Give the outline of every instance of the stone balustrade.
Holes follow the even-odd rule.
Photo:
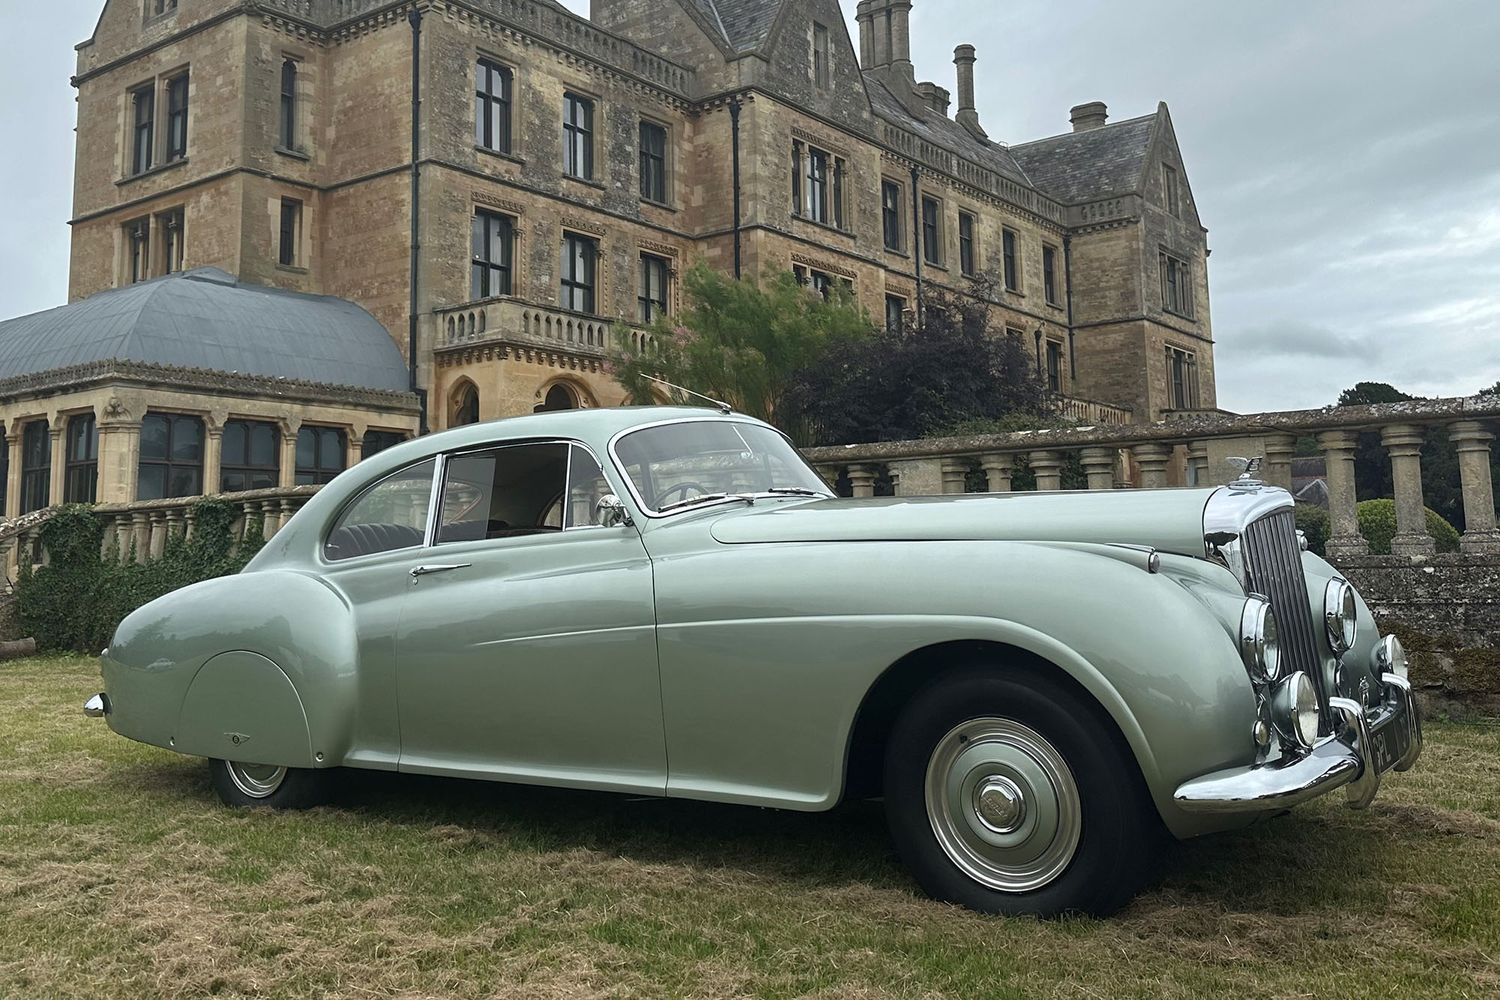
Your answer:
[[[195,507],[204,497],[190,497],[96,506],[92,508],[104,526],[101,553],[145,562],[160,557],[172,535],[191,538],[195,530]],[[234,506],[237,513],[231,525],[231,534],[236,544],[257,531],[264,540],[273,537],[321,487],[299,486],[226,494],[216,497]],[[40,538],[43,526],[61,508],[51,507],[0,524],[0,550],[9,580],[14,581],[22,564],[41,565],[48,559]]]
[[[1131,423],[1133,410],[1127,407],[1074,397],[1062,396],[1059,400],[1059,409],[1062,416],[1075,422],[1081,426],[1088,425],[1127,425]]]
[[[1359,531],[1356,508],[1358,499],[1353,465],[1361,434],[1375,434],[1390,459],[1398,525],[1391,552],[1396,556],[1426,557],[1434,551],[1425,520],[1420,448],[1432,435],[1446,435],[1457,451],[1466,530],[1460,543],[1465,554],[1500,555],[1490,451],[1500,416],[1500,396],[1239,415],[1207,411],[1175,413],[1170,420],[1144,425],[1096,423],[1072,428],[809,449],[805,455],[832,482],[846,483],[852,496],[874,496],[885,483],[894,495],[1010,491],[1017,468],[1028,466],[1039,490],[1057,490],[1075,455],[1089,489],[1180,487],[1224,483],[1237,474],[1227,460],[1232,456],[1262,457],[1261,480],[1291,489],[1292,463],[1299,441],[1310,442],[1325,460],[1330,514],[1329,556],[1333,559],[1367,555],[1370,547]]]
[[[614,320],[516,300],[501,298],[474,303],[438,312],[440,349],[464,348],[492,343],[505,343],[565,350],[602,356],[612,347],[615,328],[621,324]],[[637,349],[650,341],[651,334],[641,327],[625,325]]]

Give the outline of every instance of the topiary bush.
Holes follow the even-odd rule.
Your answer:
[[[1298,502],[1295,509],[1296,528],[1304,533],[1308,542],[1309,550],[1320,556],[1324,556],[1330,530],[1330,517],[1327,510],[1314,504]]]
[[[255,522],[237,547],[231,529],[237,513],[232,504],[210,497],[192,505],[195,526],[192,540],[173,533],[158,560],[136,563],[134,548],[102,552],[103,524],[89,506],[75,505],[61,509],[41,528],[41,539],[49,557],[47,564],[33,571],[29,565],[23,565],[16,587],[16,617],[22,631],[36,638],[40,649],[96,652],[108,644],[116,627],[130,612],[169,592],[201,581],[239,572],[264,542]]]
[[[1358,524],[1360,532],[1370,544],[1372,553],[1379,555],[1391,555],[1391,545],[1397,529],[1395,500],[1390,499],[1376,499],[1359,503],[1357,507]],[[1456,552],[1459,548],[1460,534],[1449,522],[1431,509],[1426,509],[1427,531],[1436,544],[1438,552]]]

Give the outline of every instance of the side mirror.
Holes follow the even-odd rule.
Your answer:
[[[599,499],[596,506],[598,522],[601,526],[609,528],[633,525],[633,521],[628,511],[619,497],[613,494],[606,494]]]

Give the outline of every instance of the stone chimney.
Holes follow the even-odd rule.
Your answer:
[[[973,45],[965,44],[956,47],[954,60],[957,68],[958,98],[958,108],[956,120],[978,139],[986,142],[989,138],[980,124],[976,106],[974,68],[976,61],[976,51]]]
[[[1106,103],[1096,101],[1075,106],[1071,110],[1071,122],[1075,133],[1103,127],[1107,124],[1108,119]]]
[[[903,91],[915,89],[915,77],[910,55],[910,14],[913,0],[861,0],[857,8],[857,20],[860,31],[861,58],[866,71],[879,71],[899,97],[905,96]]]
[[[923,106],[944,117],[948,116],[951,103],[951,93],[946,89],[932,82],[923,82],[916,85],[916,94]]]

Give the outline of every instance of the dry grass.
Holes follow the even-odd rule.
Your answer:
[[[297,815],[231,813],[215,804],[202,762],[125,742],[78,711],[98,679],[89,661],[40,659],[0,665],[0,995],[117,997],[280,996],[387,997],[802,997],[831,998],[1024,997],[1475,997],[1500,995],[1500,728],[1435,726],[1419,770],[1390,780],[1373,809],[1355,814],[1330,801],[1244,832],[1182,846],[1160,885],[1111,922],[990,919],[921,899],[891,854],[878,807],[860,803],[823,816],[352,773],[334,807]]]

